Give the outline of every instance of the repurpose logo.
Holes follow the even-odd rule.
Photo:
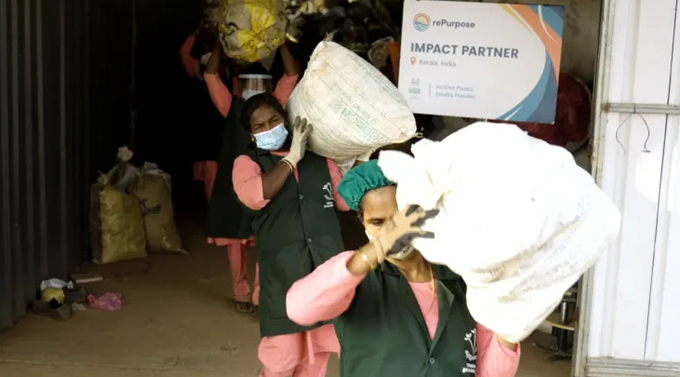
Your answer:
[[[422,13],[415,15],[413,22],[414,28],[418,31],[422,31],[420,32],[427,30],[430,26],[431,22],[430,17],[426,14]]]
[[[418,31],[422,32],[427,30],[431,27],[441,27],[457,29],[462,28],[475,28],[476,24],[472,22],[454,21],[445,19],[435,20],[431,20],[429,16],[423,13],[419,13],[414,17],[413,22],[414,28]]]

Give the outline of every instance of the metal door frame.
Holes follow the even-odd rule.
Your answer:
[[[667,104],[627,103],[608,103],[609,77],[608,71],[611,61],[615,7],[615,0],[602,0],[601,15],[601,23],[593,106],[593,134],[591,138],[592,153],[591,157],[592,167],[592,174],[597,184],[601,187],[603,153],[607,123],[607,117],[609,113],[624,113],[628,114],[637,113],[675,115],[680,115],[680,106]],[[656,376],[660,377],[680,375],[680,367],[678,363],[657,362],[646,360],[622,360],[606,358],[593,358],[589,360],[588,350],[590,331],[594,273],[594,268],[591,268],[581,279],[579,287],[579,300],[580,312],[575,337],[575,349],[572,360],[572,377],[611,376],[619,376],[623,373],[633,373],[637,376]]]
[[[593,132],[590,143],[592,148],[591,163],[593,177],[599,187],[601,184],[603,151],[606,126],[606,112],[602,111],[602,105],[608,94],[609,80],[608,69],[611,59],[612,32],[615,2],[611,0],[602,0],[601,13],[601,21],[596,74],[595,72],[593,111],[592,119],[593,123]],[[588,346],[592,301],[594,273],[594,268],[590,268],[581,279],[579,286],[579,304],[580,310],[574,342],[575,348],[572,359],[572,377],[585,377],[588,355]]]

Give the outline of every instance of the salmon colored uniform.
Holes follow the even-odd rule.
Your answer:
[[[302,325],[312,324],[338,317],[348,309],[354,298],[355,290],[366,275],[356,276],[350,273],[346,265],[355,252],[347,251],[332,258],[320,266],[313,272],[293,285],[287,294],[286,303],[288,317],[295,322]],[[514,377],[519,366],[520,354],[520,346],[514,351],[505,348],[498,341],[494,333],[481,325],[477,323],[477,360],[476,377]],[[408,282],[416,298],[426,323],[430,338],[434,338],[439,318],[438,300],[430,282],[422,283]]]
[[[258,350],[259,358],[264,367],[260,370],[260,377],[283,377],[292,375],[294,377],[323,377],[326,373],[327,363],[331,353],[339,353],[340,347],[333,325],[326,325],[306,332],[266,337],[262,338]],[[262,171],[258,164],[247,156],[239,156],[234,162],[233,179],[235,192],[242,203],[253,210],[260,210],[268,204],[269,200],[264,199],[262,181]],[[337,209],[343,211],[349,210],[348,206],[338,193],[337,187],[342,178],[342,174],[336,163],[327,158],[327,163]],[[285,156],[288,152],[270,152],[278,156]],[[298,180],[298,169],[294,170],[294,177]]]

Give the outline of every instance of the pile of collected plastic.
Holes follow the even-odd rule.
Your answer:
[[[288,32],[299,42],[301,55],[309,56],[318,43],[322,40],[334,41],[368,60],[369,52],[376,42],[390,38],[395,41],[400,36],[402,6],[401,2],[396,2],[376,0],[358,0],[356,1],[328,1],[324,2],[312,1],[287,1],[289,15],[291,23]]]
[[[118,153],[118,164],[106,174],[102,174],[98,181],[91,187],[90,214],[90,230],[93,258],[94,263],[103,264],[119,261],[146,257],[147,251],[154,252],[166,251],[186,253],[182,247],[182,242],[176,227],[172,201],[170,176],[153,164],[146,163],[140,170],[129,162],[134,154],[126,147],[121,147]]]

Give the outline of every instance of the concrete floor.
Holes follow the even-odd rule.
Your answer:
[[[92,310],[77,312],[71,320],[60,322],[31,315],[20,320],[15,327],[0,334],[0,377],[78,377],[83,376],[116,377],[254,377],[258,371],[257,350],[259,335],[257,320],[252,316],[237,314],[226,301],[231,292],[228,264],[224,250],[204,244],[197,221],[190,221],[183,228],[185,242],[192,255],[155,255],[143,260],[98,267],[84,266],[85,270],[96,269],[107,278],[104,282],[85,286],[94,293],[119,292],[123,295],[124,308],[119,312],[104,312]],[[528,342],[522,348],[523,353],[519,377],[567,377],[571,374],[569,361],[553,362],[543,360],[545,353]],[[337,359],[333,358],[329,367],[328,377],[338,377]]]

